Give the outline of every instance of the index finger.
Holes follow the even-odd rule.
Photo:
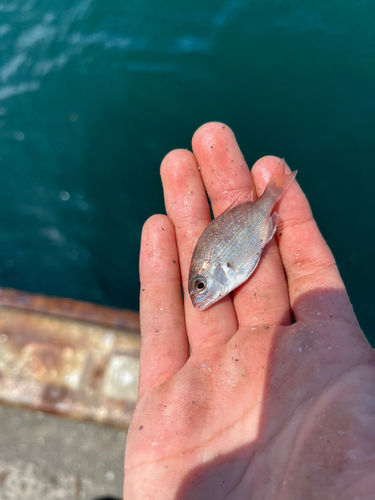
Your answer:
[[[199,311],[193,307],[189,296],[187,283],[190,263],[196,242],[210,221],[210,212],[204,187],[196,160],[192,153],[184,150],[174,150],[163,159],[161,170],[166,210],[175,227],[176,237],[180,260],[182,284],[184,292],[184,303],[187,331],[191,351],[227,340],[236,332],[238,324],[231,298],[228,296],[205,311]]]

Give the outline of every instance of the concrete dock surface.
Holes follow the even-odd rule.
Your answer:
[[[136,312],[113,309],[69,299],[54,298],[1,288],[0,296],[0,500],[51,500],[60,499],[83,500],[122,498],[124,448],[127,430],[137,397],[139,364],[139,318]]]
[[[14,407],[0,406],[0,500],[89,500],[102,497],[122,498],[124,449],[127,431],[98,424],[49,415],[38,411],[32,411]]]

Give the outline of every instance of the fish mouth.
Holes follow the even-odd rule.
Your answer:
[[[193,298],[192,296],[192,299],[193,305],[197,310],[202,311],[208,308],[213,302],[212,298],[212,294],[211,293],[204,296],[205,297],[200,297],[199,299],[194,301]]]
[[[190,295],[192,302],[193,306],[200,311],[202,311],[209,307],[211,303],[212,294],[211,293],[207,293],[206,295],[200,297],[195,295],[195,296],[191,293],[188,295]]]
[[[199,303],[194,307],[199,311],[203,311],[205,308],[203,303]]]

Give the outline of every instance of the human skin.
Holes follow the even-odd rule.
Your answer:
[[[163,159],[161,170],[167,216],[155,215],[146,222],[143,229],[140,257],[141,294],[140,299],[141,338],[139,397],[130,425],[125,457],[124,500],[276,499],[280,500],[319,499],[362,500],[375,498],[375,356],[358,323],[333,257],[314,220],[308,202],[296,180],[275,207],[280,219],[275,236],[266,247],[256,270],[249,279],[230,295],[204,311],[194,309],[187,292],[187,279],[191,257],[198,238],[210,221],[206,190],[216,217],[241,194],[251,190],[259,196],[280,160],[270,156],[258,160],[249,172],[232,130],[221,123],[207,123],[197,130],[192,140],[193,152],[175,149]],[[183,287],[185,302],[181,298],[180,283]]]

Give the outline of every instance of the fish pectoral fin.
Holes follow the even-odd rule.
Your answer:
[[[232,263],[228,262],[223,265],[223,269],[229,281],[229,282],[233,281],[237,278],[238,274],[238,270]]]
[[[271,240],[274,235],[276,231],[279,220],[279,217],[277,213],[276,212],[272,214],[270,218],[270,222],[269,231],[267,237],[266,244]]]

